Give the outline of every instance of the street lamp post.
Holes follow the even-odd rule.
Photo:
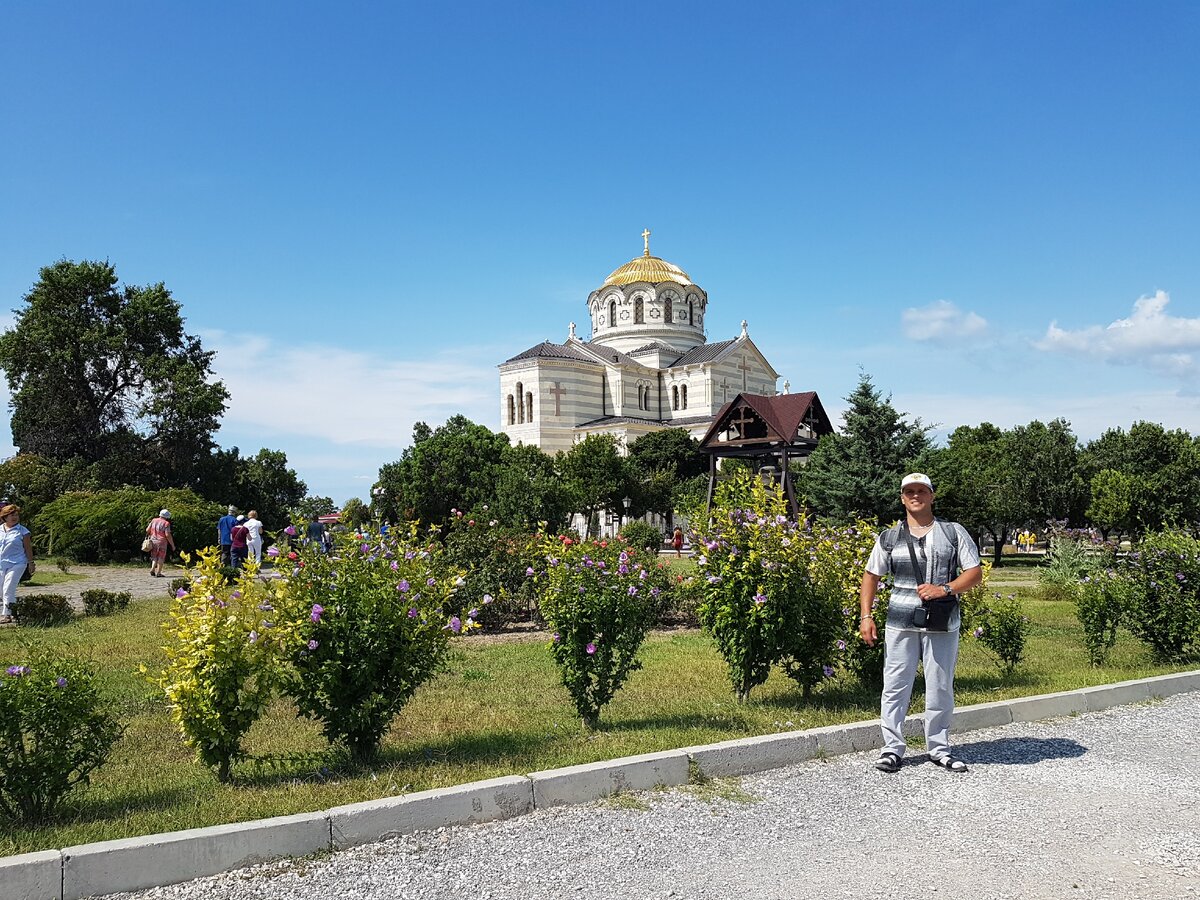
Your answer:
[[[624,508],[624,515],[623,513],[621,524],[623,524],[624,520],[628,518],[630,508],[632,504],[632,500],[629,496],[625,496],[621,501]]]

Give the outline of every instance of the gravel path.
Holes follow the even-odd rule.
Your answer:
[[[68,572],[85,576],[84,580],[76,580],[45,586],[20,585],[17,593],[18,603],[23,595],[38,593],[60,594],[67,597],[76,612],[82,612],[81,592],[92,589],[104,589],[116,592],[128,591],[135,600],[152,596],[164,598],[171,579],[184,576],[185,572],[181,566],[168,564],[163,567],[164,578],[150,577],[148,562],[145,567],[121,566],[93,566],[72,564]],[[54,565],[43,561],[37,568],[40,574],[43,565]]]
[[[973,768],[967,776],[945,773],[915,754],[896,776],[872,771],[873,752],[812,761],[731,782],[631,795],[597,804],[540,811],[509,821],[423,833],[318,858],[283,862],[122,897],[144,900],[296,900],[424,898],[479,898],[483,900],[537,900],[541,898],[690,898],[696,900],[799,898],[950,898],[972,900],[1011,898],[1110,898],[1122,900],[1176,900],[1200,897],[1200,757],[1194,743],[1200,728],[1200,693],[1042,723],[1013,725],[967,733],[957,749]]]

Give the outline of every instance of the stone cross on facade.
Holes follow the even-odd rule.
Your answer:
[[[722,378],[721,386],[722,394],[722,402],[724,403],[728,401],[728,392],[729,386],[728,382],[726,378]]]
[[[750,370],[747,362],[747,358],[745,354],[743,354],[741,363],[737,368],[742,371],[743,392],[747,390],[747,375]]]
[[[561,416],[561,399],[566,393],[565,388],[561,387],[559,382],[554,382],[554,386],[548,392],[554,397],[555,403],[555,407],[554,416]]]

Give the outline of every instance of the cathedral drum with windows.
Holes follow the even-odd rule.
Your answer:
[[[580,339],[572,322],[565,343],[545,341],[500,364],[501,426],[514,443],[534,445],[551,454],[568,448],[590,434],[611,433],[624,448],[648,432],[679,426],[702,438],[721,408],[740,393],[775,396],[778,374],[750,339],[745,320],[739,337],[715,343],[706,342],[704,325],[709,296],[681,268],[649,253],[649,231],[644,231],[644,253],[616,269],[586,300],[591,322],[591,339]]]

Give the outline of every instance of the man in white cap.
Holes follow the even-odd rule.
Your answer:
[[[888,574],[894,576],[885,626],[885,655],[881,713],[884,747],[874,767],[888,773],[898,772],[907,746],[901,729],[908,710],[918,662],[923,661],[925,676],[925,738],[930,761],[952,773],[966,773],[966,764],[952,755],[948,736],[954,707],[953,686],[961,621],[956,597],[978,585],[982,577],[980,557],[973,539],[961,525],[934,518],[933,485],[927,474],[913,473],[903,477],[900,490],[905,517],[877,537],[860,586],[860,636],[871,647],[879,640],[872,611],[881,579]]]
[[[232,543],[232,530],[237,523],[237,508],[230,504],[226,515],[218,519],[218,538],[221,555],[221,565],[227,567],[232,565],[231,547]]]

